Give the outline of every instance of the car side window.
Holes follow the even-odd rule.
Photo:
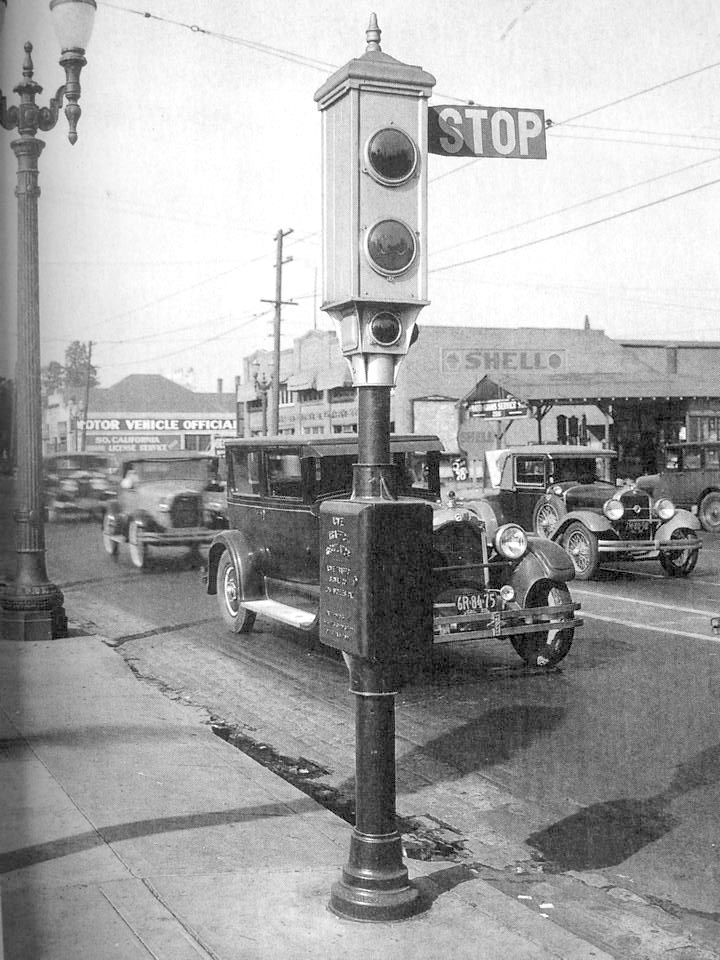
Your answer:
[[[278,451],[271,451],[266,453],[266,473],[268,480],[268,491],[270,496],[283,498],[302,499],[302,483],[301,460],[298,452]]]
[[[545,488],[545,462],[544,458],[517,457],[515,465],[515,479],[518,486],[541,488]]]
[[[261,455],[259,451],[243,449],[233,449],[228,460],[228,478],[229,488],[232,493],[245,496],[260,496],[261,489],[260,482],[260,469]]]
[[[683,464],[684,471],[693,471],[701,469],[701,453],[700,448],[696,450],[688,450],[684,451]]]
[[[720,448],[709,448],[705,450],[705,468],[717,470],[720,469]]]
[[[346,456],[328,456],[315,459],[315,497],[343,493],[351,493],[353,485],[353,463],[354,457]]]

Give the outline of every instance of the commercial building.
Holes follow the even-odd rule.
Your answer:
[[[612,447],[619,451],[621,474],[632,477],[652,469],[664,443],[680,439],[718,438],[720,426],[720,342],[614,341],[586,321],[581,328],[497,328],[473,326],[420,326],[418,339],[401,365],[391,401],[391,430],[398,433],[435,433],[442,439],[448,457],[466,457],[475,473],[482,470],[485,450],[525,442],[563,442]],[[260,350],[240,359],[234,392],[196,393],[158,375],[130,375],[111,387],[90,390],[87,419],[75,407],[51,397],[46,414],[45,452],[82,448],[115,454],[140,449],[221,450],[224,437],[265,433],[268,425],[268,403],[274,366],[272,352]],[[279,433],[300,436],[358,432],[358,405],[349,369],[333,331],[311,330],[280,355]]]
[[[89,391],[87,414],[76,398],[55,394],[48,398],[44,429],[44,453],[83,450],[117,455],[141,451],[184,450],[221,452],[224,440],[237,434],[235,393],[223,392],[221,380],[215,393],[197,393],[160,375],[133,374],[107,388],[96,387]]]
[[[619,450],[621,472],[631,477],[653,467],[663,442],[711,434],[720,424],[720,378],[713,372],[720,368],[720,343],[616,342],[585,321],[583,328],[497,328],[470,326],[420,326],[418,339],[401,365],[391,404],[391,428],[398,433],[437,433],[449,455],[464,455],[482,465],[484,451],[498,446],[543,440],[609,446]],[[357,404],[348,369],[334,332],[312,331],[297,339],[292,350],[282,356],[279,422],[282,434],[325,434],[357,431]],[[263,433],[262,406],[252,376],[253,368],[271,369],[270,354],[262,352],[245,359],[237,397],[247,435]],[[507,409],[511,400],[512,416],[498,410],[498,401]]]

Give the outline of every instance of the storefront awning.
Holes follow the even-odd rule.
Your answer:
[[[346,361],[342,361],[341,363],[335,364],[324,370],[319,371],[317,377],[317,390],[326,390],[344,387],[352,386],[352,375],[349,367]]]
[[[292,375],[287,378],[287,389],[290,391],[300,391],[314,389],[317,375],[316,371],[304,371]]]

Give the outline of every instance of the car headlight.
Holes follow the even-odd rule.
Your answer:
[[[604,503],[603,508],[603,513],[609,520],[614,521],[620,520],[624,513],[624,507],[621,501],[615,498],[611,498]]]
[[[170,503],[163,501],[158,504],[158,510],[161,512],[170,512]]]
[[[557,496],[562,496],[563,491],[561,486],[556,484],[557,485],[553,485],[550,489],[550,492]]]
[[[527,550],[528,543],[526,534],[522,528],[516,524],[510,523],[501,526],[495,534],[494,543],[496,549],[500,555],[507,559],[518,559],[522,557]]]
[[[676,509],[672,501],[662,498],[654,503],[654,510],[660,519],[665,520],[669,520],[674,516]]]

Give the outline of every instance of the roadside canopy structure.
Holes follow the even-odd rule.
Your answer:
[[[543,442],[542,420],[555,407],[593,405],[603,413],[607,424],[606,439],[610,445],[618,448],[626,472],[653,466],[656,447],[684,436],[689,415],[702,411],[705,406],[717,407],[720,402],[720,381],[674,376],[662,377],[649,370],[647,375],[628,377],[626,370],[615,374],[592,375],[580,374],[522,378],[507,374],[494,379],[484,376],[461,401],[465,423],[496,405],[507,405],[508,419],[503,432],[512,424],[511,416],[529,415],[537,421],[537,443]]]

